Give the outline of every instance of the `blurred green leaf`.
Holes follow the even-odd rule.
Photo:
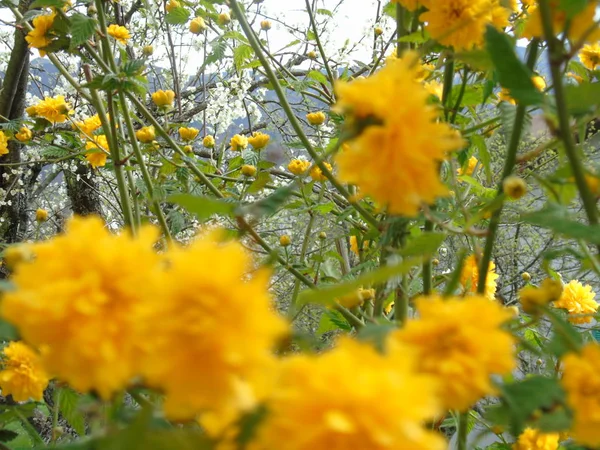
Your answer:
[[[178,204],[189,212],[196,215],[199,220],[204,220],[213,215],[232,216],[236,207],[236,203],[227,202],[223,200],[219,200],[212,198],[195,196],[188,194],[178,194],[170,196],[167,200],[171,203]]]
[[[571,213],[565,208],[553,203],[548,203],[544,209],[528,214],[521,214],[521,220],[527,223],[544,228],[548,229],[564,237],[576,239],[581,239],[596,244],[600,244],[600,225],[587,225],[571,219]]]

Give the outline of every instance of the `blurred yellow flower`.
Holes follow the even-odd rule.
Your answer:
[[[439,177],[439,163],[446,158],[447,153],[461,148],[465,144],[459,134],[448,125],[438,120],[439,111],[432,105],[428,105],[429,94],[423,86],[415,82],[415,72],[419,67],[417,54],[410,53],[403,58],[391,61],[382,69],[370,78],[349,82],[339,82],[336,87],[338,98],[336,110],[346,114],[346,125],[360,134],[349,142],[350,147],[336,155],[339,180],[358,186],[358,197],[371,196],[382,208],[387,206],[390,213],[414,216],[424,202],[429,203],[448,192]]]
[[[554,302],[553,307],[560,308],[567,310],[569,314],[569,322],[576,324],[582,324],[591,322],[593,318],[591,316],[577,317],[570,317],[574,315],[587,314],[594,314],[598,309],[599,304],[595,300],[595,294],[590,285],[584,285],[575,279],[564,285],[560,299]]]
[[[8,144],[8,138],[4,132],[0,130],[0,155],[5,155],[9,153]]]
[[[350,249],[355,255],[360,256],[357,237],[355,235],[351,235],[349,239],[350,245]],[[371,241],[367,240],[363,240],[362,251],[366,250],[369,246]]]
[[[2,369],[0,372],[0,388],[4,397],[11,395],[15,401],[20,402],[32,399],[38,401],[43,401],[43,393],[49,382],[49,378],[41,363],[40,356],[31,348],[24,343],[19,341],[15,341],[7,344],[2,351]]]
[[[230,143],[231,150],[236,151],[240,151],[247,148],[248,144],[248,138],[242,135],[236,134],[231,138]]]
[[[151,143],[155,138],[155,130],[153,126],[146,126],[141,128],[135,132],[136,137],[140,142],[145,143]]]
[[[227,13],[220,13],[217,19],[217,23],[221,26],[223,26],[228,24],[231,22],[231,18],[229,14]]]
[[[268,144],[270,140],[270,136],[267,134],[260,132],[254,132],[252,136],[247,139],[249,143],[255,150],[259,150],[265,148]]]
[[[563,372],[561,383],[567,395],[567,401],[574,414],[574,423],[569,433],[577,443],[594,448],[600,446],[600,345],[594,342],[586,344],[579,353],[569,353],[562,358]]]
[[[32,22],[33,29],[26,35],[25,39],[28,43],[30,48],[35,48],[39,50],[40,56],[44,57],[46,53],[42,50],[52,42],[52,37],[48,35],[49,32],[54,22],[56,12],[48,15],[43,15],[35,17]]]
[[[66,121],[70,110],[70,105],[65,100],[64,96],[59,95],[53,98],[47,97],[36,105],[36,109],[37,115],[41,116],[50,122],[55,123],[61,123]]]
[[[262,30],[267,31],[271,29],[271,22],[267,20],[262,20],[260,24]]]
[[[126,45],[127,41],[132,37],[126,27],[113,24],[107,27],[107,31],[109,35],[122,44]]]
[[[86,154],[86,159],[90,164],[94,168],[102,167],[106,164],[109,148],[106,136],[104,135],[93,136],[93,141],[87,141],[85,147],[88,151]]]
[[[215,143],[215,138],[212,136],[208,135],[203,138],[203,146],[207,148],[214,148],[216,141]]]
[[[248,177],[252,177],[256,175],[257,171],[257,168],[253,165],[243,165],[241,168],[241,172],[244,176]]]
[[[529,314],[534,314],[539,311],[539,308],[557,300],[562,296],[563,287],[561,282],[550,278],[544,279],[539,287],[530,285],[526,286],[519,291],[519,296],[520,302],[524,311]],[[525,281],[530,281],[526,279],[531,276],[526,272],[521,275]]]
[[[435,376],[441,387],[439,392],[444,408],[466,411],[479,399],[496,392],[490,376],[508,374],[515,367],[514,348],[515,338],[501,327],[504,323],[512,318],[512,312],[496,302],[491,302],[485,297],[478,295],[466,298],[454,297],[447,299],[437,296],[421,297],[414,301],[419,315],[418,319],[409,320],[403,328],[390,334],[388,340],[400,342],[417,351],[418,372]]]
[[[35,117],[39,114],[37,112],[37,108],[35,105],[31,105],[25,109],[26,113],[31,117]]]
[[[195,139],[199,133],[199,130],[195,128],[191,127],[180,127],[178,131],[181,138],[185,141],[191,141]]]
[[[140,337],[140,312],[147,309],[144,299],[156,297],[155,279],[159,281],[160,258],[153,249],[157,234],[154,229],[142,228],[135,239],[127,231],[117,236],[109,232],[100,217],[77,218],[70,220],[65,234],[29,245],[34,258],[20,262],[12,276],[13,290],[6,292],[0,306],[3,318],[15,325],[25,340],[40,350],[43,362],[50,375],[67,382],[75,389],[83,392],[94,391],[104,399],[127,386],[137,371],[136,365],[144,343]]]
[[[162,108],[167,108],[172,106],[175,98],[175,93],[171,90],[158,90],[151,95],[152,100],[157,107]]]
[[[316,165],[315,165],[310,172],[310,175],[313,180],[319,182],[323,182],[327,181],[327,178],[323,173],[320,167]],[[328,169],[329,172],[332,172],[333,168],[332,167],[329,163],[325,162],[323,162],[324,166]]]
[[[432,81],[424,83],[424,87],[429,94],[432,95],[436,96],[437,98],[441,100],[443,95],[443,84],[435,80],[432,80]]]
[[[590,45],[588,44],[584,45],[580,51],[578,55],[582,63],[587,69],[591,70],[595,70],[600,64],[600,42],[595,43]]]
[[[36,210],[36,221],[39,222],[44,222],[48,220],[48,217],[49,215],[47,210],[39,208],[39,209]]]
[[[279,238],[279,242],[281,246],[286,247],[290,245],[291,243],[291,239],[289,235],[283,235]]]
[[[542,91],[546,89],[547,85],[545,80],[542,76],[536,75],[531,78],[534,85],[537,90]]]
[[[462,170],[464,168],[460,167],[456,170],[458,176],[466,175],[468,176],[472,176],[474,172],[478,162],[478,160],[475,156],[471,156],[468,161],[467,165],[466,170]]]
[[[461,273],[460,282],[465,292],[472,293],[476,293],[478,289],[479,269],[478,265],[479,261],[474,254],[473,254],[465,259],[463,268]],[[493,261],[490,261],[488,269],[488,273],[486,279],[486,286],[484,296],[490,300],[495,300],[496,284],[496,279],[500,277],[495,272],[495,265]]]
[[[539,430],[530,428],[526,428],[519,436],[517,440],[513,445],[512,450],[558,450],[559,447],[560,433],[544,433]]]
[[[288,170],[295,175],[300,176],[300,175],[304,175],[308,169],[311,165],[311,164],[308,160],[293,159],[288,165]]]
[[[497,95],[498,98],[500,102],[505,102],[509,103],[513,105],[516,105],[516,101],[511,97],[510,92],[508,89],[504,88],[503,87]]]
[[[324,113],[320,111],[317,112],[309,113],[306,116],[307,120],[311,125],[316,126],[322,125],[325,121],[326,117]]]
[[[527,192],[527,185],[525,181],[521,177],[512,175],[504,179],[503,183],[503,191],[509,199],[517,200],[523,197]]]
[[[191,33],[196,34],[200,34],[202,33],[208,28],[203,18],[201,17],[195,17],[190,23],[189,29]]]
[[[576,42],[585,36],[585,42],[597,42],[600,38],[600,32],[594,20],[596,9],[598,5],[598,0],[593,0],[589,1],[585,9],[578,14],[571,18],[567,18],[567,13],[560,6],[560,0],[549,0],[553,25],[553,30],[555,35],[562,33],[568,22],[568,38]],[[529,16],[525,24],[522,37],[529,39],[536,37],[542,38],[544,34],[542,24],[541,11],[537,5],[530,5],[527,11]],[[594,30],[590,34],[588,30]]]
[[[169,0],[165,7],[166,11],[169,12],[173,11],[176,8],[181,7],[181,5],[179,1],[175,0]]]
[[[99,116],[97,114],[93,116],[78,122],[74,122],[74,127],[80,131],[83,135],[91,136],[93,133],[95,131],[102,126]]]
[[[286,450],[311,449],[357,449],[382,450],[386,449],[441,450],[447,448],[442,436],[427,429],[423,424],[440,412],[434,393],[435,383],[428,377],[415,374],[413,370],[415,362],[409,349],[402,346],[392,355],[383,356],[367,344],[343,338],[333,350],[317,355],[295,355],[285,359],[280,364],[276,386],[266,403],[267,415],[258,428],[256,438],[256,448]]]

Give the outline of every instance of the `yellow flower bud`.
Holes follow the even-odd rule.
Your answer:
[[[187,145],[183,147],[183,151],[188,154],[193,153],[193,147],[191,145]]]
[[[290,245],[291,243],[291,239],[289,235],[282,235],[279,240],[281,246],[286,247]]]
[[[319,166],[314,166],[310,173],[311,178],[315,181],[321,182],[325,182],[328,178],[324,175]],[[332,167],[329,163],[325,162],[324,163],[325,167],[330,171],[328,172],[332,172]]]
[[[271,22],[267,20],[262,20],[260,24],[262,30],[267,31],[271,29]]]
[[[374,299],[376,295],[376,293],[375,289],[371,288],[372,289],[364,289],[360,288],[359,290],[359,294],[364,301],[368,301]]]
[[[440,262],[438,259],[434,258],[431,262],[433,266],[438,266]]]
[[[142,129],[137,130],[135,134],[137,139],[141,142],[144,143],[151,143],[155,138],[155,130],[153,126],[149,126],[145,127],[140,128]]]
[[[19,132],[15,134],[15,138],[21,142],[26,142],[31,140],[33,136],[32,132],[29,128],[25,127],[21,127]]]
[[[188,128],[184,127],[180,127],[178,131],[181,138],[185,141],[190,141],[194,140],[199,133],[199,130],[195,128],[191,127]]]
[[[258,150],[262,149],[267,146],[267,145],[270,140],[270,136],[267,134],[260,132],[254,132],[252,136],[247,139],[249,144],[256,150]]]
[[[189,29],[191,33],[196,34],[200,34],[204,32],[207,28],[207,26],[203,18],[201,17],[195,17],[190,23]]]
[[[160,90],[155,92],[151,95],[152,101],[160,108],[168,108],[172,106],[175,97],[175,93],[171,90]]]
[[[243,165],[241,169],[241,172],[244,176],[248,177],[252,177],[256,175],[257,169],[255,166],[251,165]]]
[[[165,7],[167,12],[170,12],[176,8],[180,7],[182,5],[176,0],[170,0]]]
[[[521,275],[522,279],[527,282],[531,280],[531,275],[527,272],[523,272]]]
[[[509,176],[504,180],[503,185],[503,189],[505,194],[510,198],[515,200],[519,199],[525,195],[527,191],[527,186],[524,180],[517,176]]]
[[[317,55],[315,51],[310,51],[305,55],[310,59],[315,60],[317,57]]]
[[[227,13],[223,13],[219,14],[217,21],[218,24],[222,26],[229,24],[231,22],[231,18],[229,14]]]
[[[39,208],[39,209],[36,210],[36,221],[39,222],[44,222],[48,220],[48,215],[49,215],[47,210]]]
[[[142,52],[144,56],[150,56],[152,55],[154,50],[153,51],[153,46],[149,45],[143,47]]]
[[[345,295],[339,298],[336,298],[335,301],[342,306],[348,308],[353,308],[361,305],[365,302],[359,290],[353,292]]]
[[[204,137],[203,142],[203,146],[207,148],[214,148],[216,141],[215,143],[215,138],[212,136],[208,135]]]
[[[314,126],[319,126],[323,124],[325,122],[326,118],[325,114],[323,112],[319,111],[319,112],[310,113],[306,115],[306,117],[309,123]]]
[[[532,79],[532,81],[537,90],[542,91],[547,87],[546,83],[543,77],[539,76],[533,76]]]
[[[379,27],[375,27],[374,32],[376,36],[381,36],[383,33],[383,29]]]
[[[327,234],[324,232],[320,232],[319,235],[319,239],[323,240],[327,239]]]
[[[293,174],[298,176],[303,175],[304,175],[310,166],[311,165],[309,161],[297,159],[293,159],[288,165],[288,170]]]

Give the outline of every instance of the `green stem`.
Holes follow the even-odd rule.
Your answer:
[[[429,256],[423,263],[422,268],[423,290],[423,295],[430,295],[432,291],[432,264],[431,259]],[[434,225],[432,221],[426,220],[424,228],[425,232],[430,232],[434,230]]]
[[[503,188],[503,182],[512,172],[517,159],[517,153],[523,129],[526,112],[526,106],[520,103],[517,107],[512,133],[502,174],[497,191],[496,199],[500,198],[504,195]],[[501,203],[494,211],[491,218],[487,237],[483,255],[480,262],[477,290],[478,294],[484,294],[487,275],[493,249],[502,211],[503,203]],[[527,61],[527,65],[530,69],[534,67],[538,51],[538,40],[534,39],[529,46],[529,52]]]
[[[562,58],[563,57],[561,49],[554,34],[550,6],[548,0],[539,0],[539,6],[542,17],[542,21],[544,33],[548,48],[548,59],[551,72],[553,88],[558,116],[559,124],[560,138],[563,142],[566,154],[570,164],[588,219],[589,223],[593,225],[598,224],[598,211],[596,205],[596,201],[587,184],[585,178],[585,171],[582,163],[577,151],[573,135],[570,130],[570,124],[567,101],[561,72]]]
[[[443,91],[442,98],[442,104],[444,108],[445,119],[448,120],[449,111],[447,107],[452,89],[453,85],[454,71],[454,60],[451,55],[447,57],[445,66],[444,77]]]
[[[345,187],[338,181],[324,164],[323,160],[312,146],[294,113],[277,78],[263,52],[254,32],[248,23],[245,16],[241,10],[237,0],[231,0],[230,5],[244,32],[261,63],[270,82],[278,97],[280,104],[298,137],[315,163],[321,170],[323,174],[340,194],[342,194],[364,219],[376,229],[379,229],[379,222],[357,202],[351,196]]]
[[[403,274],[401,284],[395,291],[394,310],[394,317],[396,321],[401,327],[405,324],[408,317],[408,307],[409,299],[407,293],[406,278]]]
[[[405,16],[406,10],[399,2],[396,6],[397,37],[397,57],[400,58],[404,50],[410,49],[410,43],[406,42],[401,42],[401,38],[407,35],[407,31],[408,31],[405,27]]]
[[[310,19],[312,30],[314,34],[319,52],[323,61],[332,89],[334,88],[335,79],[330,67],[323,47],[320,39],[319,34],[314,16],[309,0],[305,0],[307,10]],[[335,96],[334,91],[331,95]]]
[[[469,70],[466,65],[464,68],[463,78],[459,95],[453,108],[452,112],[452,116],[450,122],[454,124],[463,98],[466,90],[468,78],[468,74]]]
[[[463,412],[459,414],[458,421],[458,450],[467,450],[468,423],[469,413],[467,410],[467,412]]]

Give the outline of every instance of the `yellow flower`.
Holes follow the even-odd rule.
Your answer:
[[[189,29],[191,33],[196,34],[200,34],[202,33],[208,28],[203,18],[201,17],[195,17],[190,23]]]
[[[574,423],[571,429],[571,435],[578,443],[595,448],[600,445],[600,346],[596,343],[587,343],[579,354],[569,353],[563,357],[563,374],[561,382],[567,396],[567,401],[574,414]]]
[[[424,87],[429,94],[432,95],[436,96],[437,98],[441,100],[443,95],[443,84],[435,80],[432,81],[424,83]]]
[[[545,89],[547,85],[546,82],[542,76],[536,75],[531,78],[532,81],[537,90],[542,91]]]
[[[100,135],[96,136],[93,136],[94,141],[88,141],[85,147],[88,151],[86,154],[86,159],[90,164],[94,168],[102,167],[106,164],[108,153],[108,144],[107,139],[105,135]]]
[[[310,51],[305,55],[310,59],[315,60],[317,57],[317,55],[315,51]]]
[[[127,41],[132,37],[126,27],[113,24],[107,27],[107,31],[109,35],[122,44],[126,45]]]
[[[267,31],[271,29],[271,22],[267,20],[262,20],[260,24],[262,30]]]
[[[585,44],[579,53],[579,57],[583,65],[590,70],[595,70],[600,64],[600,43],[595,43],[591,45]]]
[[[326,118],[325,114],[323,112],[319,111],[320,112],[307,113],[306,117],[309,123],[310,124],[314,126],[318,126],[323,124],[325,122]]]
[[[514,350],[514,337],[508,332],[502,329],[501,325],[512,318],[511,311],[483,296],[444,299],[438,296],[419,297],[415,302],[419,315],[419,319],[409,320],[403,329],[391,333],[388,339],[392,341],[399,341],[416,350],[417,354],[418,370],[423,373],[435,376],[441,386],[439,394],[445,408],[465,411],[480,398],[496,392],[490,377],[509,373],[515,367]]]
[[[527,192],[527,185],[524,180],[520,177],[516,176],[510,176],[505,178],[503,182],[503,191],[510,199],[517,200],[523,197]]]
[[[25,127],[21,127],[19,132],[14,135],[16,139],[20,141],[21,142],[26,142],[31,140],[33,136],[32,132],[29,128]]]
[[[36,221],[39,222],[44,222],[48,220],[48,217],[49,215],[47,210],[39,208],[39,209],[36,210]]]
[[[462,167],[461,167],[457,169],[457,175],[461,176],[464,175],[472,176],[474,172],[478,162],[478,160],[475,156],[471,156],[469,160],[465,171]]]
[[[308,169],[311,165],[309,161],[297,159],[293,159],[288,165],[288,170],[295,175],[300,176],[305,174]]]
[[[232,408],[238,411],[253,408],[270,388],[275,359],[271,351],[276,342],[287,331],[284,322],[272,309],[269,287],[269,273],[265,270],[256,271],[254,263],[245,248],[238,242],[221,242],[218,235],[213,233],[201,237],[186,248],[173,247],[165,256],[168,267],[162,283],[162,290],[154,294],[155,305],[146,319],[148,330],[147,344],[151,350],[143,361],[143,373],[150,385],[160,388],[166,395],[164,406],[166,415],[174,419],[189,419],[206,409],[216,410]]]
[[[357,237],[355,235],[351,235],[349,239],[350,245],[350,249],[355,255],[360,256]],[[369,240],[363,240],[363,244],[362,247],[363,251],[369,248],[370,242]]]
[[[594,314],[597,310],[599,305],[594,299],[596,294],[592,290],[591,285],[582,285],[578,280],[572,280],[563,287],[562,295],[559,300],[554,302],[553,307],[560,308],[567,310],[570,316],[584,314]],[[592,316],[584,317],[569,317],[569,322],[576,324],[582,324],[592,322]]]
[[[570,78],[571,78],[577,82],[577,83],[581,83],[584,81],[582,76],[572,72],[569,72],[565,75]]]
[[[257,169],[254,165],[243,165],[241,169],[241,173],[245,176],[248,177],[252,177],[256,175]]]
[[[152,101],[160,108],[167,108],[172,106],[175,97],[175,93],[171,90],[160,90],[155,92],[151,95]]]
[[[222,26],[229,24],[231,22],[231,18],[229,14],[227,13],[220,13],[217,19],[217,23]]]
[[[526,428],[519,436],[517,441],[513,445],[512,450],[557,450],[559,447],[560,433],[544,433],[539,430],[530,428]]]
[[[587,174],[586,172],[585,176],[585,180],[591,193],[596,197],[600,196],[600,180],[597,175],[593,174]]]
[[[384,31],[383,30],[381,27],[375,27],[374,30],[375,36],[377,36],[377,37],[382,35]]]
[[[85,135],[90,136],[98,129],[102,126],[99,116],[97,114],[84,120],[79,122],[74,123],[75,128],[79,129],[79,131]]]
[[[381,450],[386,449],[441,450],[447,447],[441,436],[427,429],[422,423],[431,419],[439,412],[434,394],[435,384],[429,377],[417,375],[413,372],[414,362],[409,349],[403,347],[392,355],[382,356],[369,345],[345,338],[340,340],[336,348],[320,355],[296,355],[281,361],[277,385],[266,404],[268,412],[264,420],[258,427],[256,438],[256,448],[285,450],[312,449],[358,449]]]
[[[39,50],[40,56],[44,57],[46,53],[42,49],[48,46],[52,41],[52,37],[48,35],[48,33],[52,26],[56,15],[56,13],[51,13],[53,14],[39,16],[34,18],[32,23],[33,29],[26,35],[25,39],[28,43],[30,48],[35,48]]]
[[[510,91],[503,87],[497,95],[499,101],[509,103],[513,105],[516,105],[516,101],[510,96]]]
[[[35,117],[38,115],[37,111],[37,107],[34,105],[27,107],[25,110],[30,117]]]
[[[526,286],[519,291],[519,296],[522,307],[525,312],[529,314],[534,314],[538,312],[539,308],[557,300],[561,297],[563,289],[562,282],[548,278],[545,278],[539,287],[532,286],[530,285]],[[529,281],[526,278],[531,276],[526,272],[521,275],[525,281]]]
[[[349,83],[341,82],[337,84],[338,102],[335,109],[346,113],[346,122],[349,126],[362,131],[358,137],[351,140],[349,148],[337,154],[336,159],[339,180],[359,187],[358,196],[370,196],[381,206],[387,206],[390,213],[412,216],[417,213],[423,202],[432,203],[436,197],[447,194],[447,189],[442,183],[439,176],[439,163],[445,158],[447,153],[463,146],[463,139],[446,124],[438,121],[438,112],[434,106],[426,104],[430,95],[423,86],[415,82],[415,71],[418,67],[416,55],[410,54],[400,59],[391,61],[381,70],[371,77]]]
[[[8,138],[3,131],[0,130],[0,155],[5,155],[9,153],[8,144]]]
[[[324,182],[328,179],[326,177],[321,170],[320,166],[315,165],[310,172],[310,175],[313,180],[319,182]],[[332,172],[332,167],[329,163],[325,162],[324,163],[325,167],[327,168],[329,172]]]
[[[553,25],[553,30],[555,35],[563,32],[567,23],[569,24],[568,31],[568,38],[574,41],[577,41],[585,36],[586,42],[594,42],[600,39],[600,33],[597,29],[589,34],[588,31],[594,27],[594,18],[596,9],[598,4],[597,0],[593,0],[589,2],[586,8],[574,17],[568,19],[566,12],[560,8],[560,0],[550,0],[550,6]],[[535,4],[528,8],[528,18],[523,33],[523,38],[543,37],[544,33],[542,24],[541,11]]]
[[[24,339],[40,350],[43,362],[49,373],[67,382],[75,389],[83,392],[96,391],[104,400],[125,387],[137,372],[136,366],[143,343],[140,337],[140,311],[146,311],[144,299],[155,298],[157,290],[153,280],[159,280],[160,258],[153,249],[157,234],[154,229],[142,228],[135,239],[127,232],[117,235],[110,234],[100,217],[79,218],[75,217],[68,223],[67,232],[50,240],[31,244],[30,248],[35,257],[18,265],[12,277],[15,289],[5,294],[1,306],[2,316],[17,327]]]
[[[265,148],[268,144],[270,140],[270,136],[267,134],[260,132],[254,132],[252,136],[247,139],[249,143],[255,150],[259,150]]]
[[[42,101],[36,105],[36,111],[38,115],[43,117],[50,122],[55,123],[66,122],[70,107],[66,102],[64,96],[57,96],[53,98],[47,97]]]
[[[181,138],[185,141],[191,141],[195,139],[199,133],[199,130],[195,128],[191,127],[188,128],[184,127],[180,127],[178,131]]]
[[[462,269],[460,282],[466,292],[472,293],[476,293],[477,291],[479,275],[478,260],[474,254],[473,254],[465,259],[463,269]],[[488,273],[486,279],[486,286],[484,296],[490,300],[495,300],[496,284],[496,279],[500,277],[495,272],[495,265],[493,261],[490,261],[488,269]]]
[[[492,25],[496,27],[502,27],[507,25],[510,11],[506,8],[502,7],[497,0],[452,0],[448,1],[431,1],[427,2],[428,11],[420,16],[420,20],[427,24],[426,29],[434,39],[447,46],[452,46],[459,50],[469,50],[473,48],[482,46],[487,25]]]
[[[290,245],[291,243],[291,239],[289,235],[282,235],[279,240],[281,246],[286,247]]]
[[[176,8],[181,7],[181,5],[179,1],[175,0],[171,0],[166,4],[165,8],[167,12],[170,12]]]
[[[151,143],[155,138],[155,130],[153,126],[147,126],[141,128],[135,132],[136,137],[140,142],[145,143]]]
[[[236,151],[240,151],[247,148],[248,144],[248,138],[242,135],[236,134],[231,138],[230,142],[231,150]]]
[[[2,368],[0,372],[0,388],[4,397],[12,395],[13,399],[18,402],[31,400],[42,401],[43,397],[43,393],[49,382],[49,378],[43,367],[38,354],[28,346],[22,342],[10,342],[2,351],[3,355]]]
[[[147,56],[151,56],[152,55],[154,51],[153,46],[149,45],[145,46],[144,46],[142,50],[143,55]]]
[[[212,136],[208,135],[203,138],[203,146],[207,148],[214,148],[216,141],[215,143],[215,138]]]
[[[340,297],[335,299],[335,302],[342,306],[346,308],[353,308],[361,305],[364,303],[364,299],[358,290],[356,290]]]

